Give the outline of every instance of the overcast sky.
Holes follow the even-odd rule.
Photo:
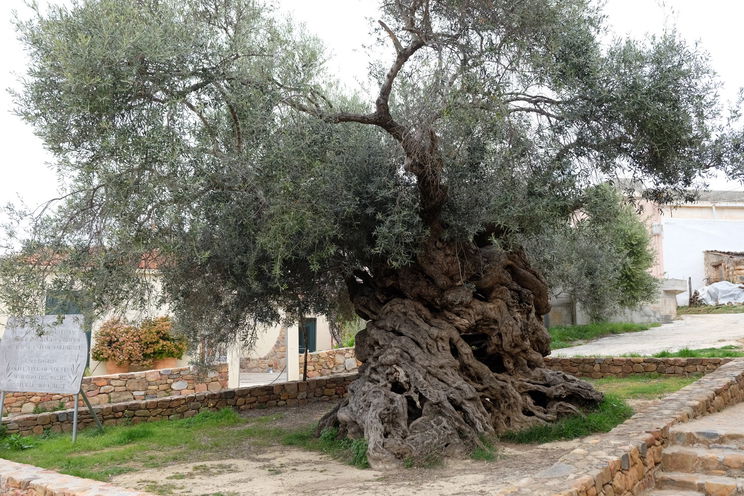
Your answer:
[[[744,2],[740,0],[607,0],[606,11],[611,28],[616,35],[640,37],[648,33],[658,33],[666,26],[676,25],[681,34],[691,41],[698,41],[711,55],[712,64],[724,83],[722,95],[726,99],[733,100],[739,88],[744,86],[744,66],[741,55],[744,39],[741,21],[744,17]],[[350,86],[363,79],[367,70],[367,56],[363,46],[370,41],[369,34],[373,25],[370,18],[374,18],[377,2],[371,0],[280,0],[278,4],[296,19],[305,23],[309,31],[320,36],[329,48],[332,55],[330,66]],[[0,181],[0,204],[21,198],[30,206],[34,206],[54,196],[58,188],[56,175],[49,167],[53,160],[29,126],[12,114],[12,98],[4,90],[0,94],[0,149],[2,153]],[[0,44],[2,51],[3,70],[0,74],[0,88],[17,87],[17,75],[24,72],[25,58],[10,21],[12,10],[17,9],[23,15],[27,10],[22,0],[2,0],[0,7]],[[719,189],[741,189],[741,185],[733,185],[717,180],[712,185]]]

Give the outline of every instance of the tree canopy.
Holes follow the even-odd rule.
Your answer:
[[[686,45],[674,31],[642,42],[626,40],[601,46],[602,15],[585,0],[505,2],[465,1],[398,1],[381,4],[380,31],[395,51],[395,63],[372,72],[381,89],[371,110],[360,95],[342,95],[323,66],[324,51],[316,38],[277,18],[267,6],[251,1],[192,0],[188,1],[98,0],[53,7],[17,24],[32,61],[17,100],[19,113],[32,124],[54,155],[67,191],[38,221],[23,249],[39,258],[56,257],[56,271],[92,290],[89,296],[99,309],[138,300],[144,287],[133,274],[140,258],[157,252],[168,298],[179,315],[205,329],[241,327],[246,319],[273,320],[278,307],[297,308],[299,294],[307,311],[331,311],[345,276],[382,259],[398,267],[407,264],[432,226],[427,210],[441,211],[441,227],[451,239],[467,240],[488,230],[504,247],[540,234],[582,207],[582,190],[598,176],[611,178],[619,171],[650,181],[656,195],[689,186],[695,177],[715,164],[716,82],[703,53]],[[437,170],[423,175],[412,169],[407,135],[435,132],[442,159]],[[431,173],[442,183],[440,199],[423,197],[415,187]],[[10,310],[24,313],[29,289],[8,301]],[[28,288],[46,284],[29,272],[22,282]]]
[[[374,460],[402,459],[406,453],[429,449],[414,432],[445,414],[466,446],[478,442],[478,434],[545,421],[598,401],[590,387],[544,371],[541,357],[549,352],[549,339],[537,320],[549,308],[541,275],[530,268],[523,251],[534,239],[549,236],[579,211],[601,212],[602,195],[587,194],[587,188],[622,175],[645,182],[647,196],[664,201],[683,193],[706,171],[736,167],[737,134],[721,129],[716,79],[705,54],[672,31],[644,40],[617,40],[602,44],[604,18],[598,5],[588,0],[396,0],[380,2],[379,41],[390,60],[371,69],[376,95],[347,94],[324,67],[325,53],[319,40],[254,0],[76,0],[69,7],[53,6],[17,24],[31,59],[17,107],[54,154],[67,191],[35,220],[32,236],[24,240],[21,254],[4,260],[2,296],[12,314],[26,314],[48,284],[85,289],[93,308],[103,309],[149,298],[146,279],[137,275],[144,259],[162,271],[163,297],[173,308],[181,327],[200,339],[223,343],[239,332],[250,338],[250,322],[275,322],[284,308],[292,315],[338,312],[339,294],[349,293],[357,313],[373,323],[357,341],[357,353],[370,364],[356,392],[383,388],[387,407],[409,412],[396,433],[380,438],[376,419],[359,420],[371,403],[348,404],[340,432],[369,437]],[[462,362],[440,386],[424,385],[415,368],[443,362],[412,354],[410,342],[444,327],[450,330],[436,335],[450,363]],[[409,360],[411,384],[392,381],[381,364]],[[463,396],[449,402],[422,399],[430,387],[447,396],[458,375]],[[426,435],[448,439],[454,433],[433,429]],[[53,266],[55,281],[39,276]],[[394,349],[396,358],[379,358]]]

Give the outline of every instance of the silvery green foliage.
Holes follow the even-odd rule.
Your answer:
[[[410,263],[432,222],[422,220],[422,199],[415,174],[406,166],[417,151],[409,137],[433,136],[444,165],[439,178],[446,200],[437,213],[446,229],[445,236],[467,243],[479,235],[510,248],[553,233],[586,203],[585,187],[618,171],[647,181],[658,199],[683,190],[706,168],[724,164],[731,155],[716,128],[716,82],[701,51],[685,45],[673,32],[641,42],[620,40],[603,49],[598,42],[603,16],[586,0],[394,0],[381,3],[380,42],[393,47],[394,63],[374,66],[371,76],[380,83],[380,94],[372,107],[360,96],[342,94],[322,66],[326,54],[317,39],[284,22],[262,3],[250,0],[79,0],[66,7],[53,7],[17,24],[31,60],[17,107],[55,155],[66,194],[35,218],[32,235],[22,240],[22,251],[4,259],[1,297],[12,314],[30,313],[48,286],[78,290],[92,311],[151,303],[154,297],[168,303],[194,340],[230,341],[237,332],[250,342],[254,323],[275,322],[284,308],[290,318],[309,312],[337,313],[337,294],[351,272],[384,262],[396,267]],[[139,277],[143,261],[161,271],[163,292],[153,289],[154,278]],[[392,120],[379,119],[386,108]]]
[[[569,294],[586,309],[592,319],[599,321],[608,318],[621,308],[633,308],[644,302],[655,300],[658,296],[658,282],[649,272],[654,260],[650,235],[633,205],[625,200],[617,189],[607,183],[586,189],[584,194],[583,209],[563,224],[557,223],[539,234],[525,240],[524,244],[538,268],[543,272],[555,294]]]

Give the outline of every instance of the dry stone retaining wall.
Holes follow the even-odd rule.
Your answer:
[[[227,364],[219,364],[213,370],[201,375],[191,367],[176,368],[90,377],[83,378],[82,387],[92,404],[97,405],[110,404],[136,400],[152,399],[177,395],[187,395],[198,392],[219,391],[227,388]],[[50,411],[59,408],[61,402],[64,408],[72,408],[74,399],[69,395],[42,393],[6,393],[5,406],[5,414],[30,414],[36,409]]]
[[[361,364],[355,357],[354,348],[339,348],[336,349],[318,352],[308,353],[308,377],[313,378],[355,372]],[[305,358],[301,353],[299,360],[299,371],[301,377],[303,373]]]
[[[580,377],[600,378],[605,377],[621,377],[635,374],[656,373],[664,375],[683,376],[699,373],[703,374],[711,372],[726,363],[730,362],[733,358],[661,358],[639,357],[610,357],[606,358],[588,357],[546,357],[545,362],[547,367],[558,370]],[[308,354],[308,377],[321,377],[344,373],[354,372],[361,364],[355,357],[354,348],[340,348],[331,350]],[[300,375],[303,371],[304,355],[300,355]]]
[[[246,387],[213,392],[205,392],[112,404],[100,405],[93,407],[105,425],[113,425],[192,417],[200,412],[232,407],[239,411],[262,407],[285,406],[300,406],[309,402],[337,400],[345,396],[347,387],[356,377],[356,373],[325,378],[313,379],[306,382],[288,382],[271,385]],[[63,411],[13,417],[4,421],[9,434],[19,433],[23,435],[42,434],[46,430],[53,432],[71,432],[73,413],[71,409]],[[94,425],[94,420],[86,408],[81,408],[79,412],[79,427],[84,428]]]
[[[580,377],[600,378],[607,377],[622,377],[636,374],[657,373],[662,375],[683,376],[699,373],[705,374],[714,371],[722,365],[733,360],[732,358],[661,358],[639,357],[613,357],[605,358],[583,357],[574,357],[558,358],[549,357],[545,359],[546,367]]]

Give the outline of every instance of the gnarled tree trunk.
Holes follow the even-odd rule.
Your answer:
[[[350,294],[359,314],[370,322],[356,337],[356,356],[363,362],[358,379],[350,385],[348,397],[321,421],[319,428],[337,427],[340,436],[365,437],[368,442],[368,460],[376,467],[401,464],[406,459],[423,460],[427,457],[467,452],[480,444],[483,436],[554,421],[560,417],[598,404],[603,396],[587,383],[566,374],[544,368],[543,357],[549,353],[549,336],[539,317],[549,311],[548,291],[544,279],[530,268],[524,255],[518,252],[505,253],[494,247],[462,246],[433,239],[423,249],[415,264],[398,270],[379,268],[359,274],[349,282]]]

